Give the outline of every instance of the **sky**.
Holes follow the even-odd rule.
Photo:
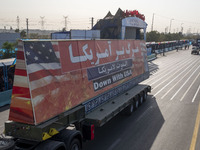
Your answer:
[[[26,29],[26,18],[28,18],[29,28],[30,29],[61,30],[65,25],[65,17],[66,21],[67,30],[74,29],[91,29],[91,18],[94,17],[94,24],[100,19],[104,18],[106,14],[110,11],[114,15],[119,7],[123,10],[138,10],[140,13],[145,15],[145,20],[148,24],[147,31],[151,31],[152,27],[153,14],[154,14],[153,29],[159,32],[169,32],[170,23],[171,21],[171,33],[180,32],[182,28],[184,33],[190,32],[193,33],[200,33],[200,0],[136,0],[114,0],[110,1],[106,0],[101,0],[97,1],[91,0],[83,0],[79,1],[75,0],[0,0],[1,7],[0,8],[0,29],[4,28],[9,29],[11,28],[16,29],[17,27],[17,16],[19,16],[19,24],[20,30]]]

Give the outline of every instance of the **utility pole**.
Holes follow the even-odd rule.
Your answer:
[[[152,22],[151,31],[153,31],[153,27],[154,19],[154,14],[153,12]]]
[[[63,16],[65,20],[65,29],[67,32],[67,25],[68,21],[67,20],[68,16]]]
[[[171,27],[172,21],[175,19],[171,19],[170,22],[169,34],[171,31]]]
[[[40,15],[41,20],[40,24],[41,22],[41,30],[44,30],[44,17],[45,19],[44,15],[42,18]]]
[[[93,28],[94,20],[93,16],[91,19],[91,30]]]
[[[168,27],[166,27],[165,30],[165,35],[168,31]]]
[[[26,18],[27,31],[27,38],[29,38],[29,34],[28,23],[28,18]]]
[[[20,19],[19,21],[19,16],[17,16],[17,28],[19,31],[19,25]]]
[[[181,23],[181,33],[183,34],[183,26],[182,25],[185,23]]]

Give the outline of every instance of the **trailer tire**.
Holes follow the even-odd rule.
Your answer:
[[[133,113],[134,109],[134,104],[132,102],[130,105],[125,108],[125,114],[129,116]]]
[[[147,99],[147,91],[144,91],[143,95],[144,103]]]
[[[138,98],[135,98],[134,101],[134,106],[135,110],[139,108],[139,102]]]
[[[69,130],[65,129],[63,130],[58,134],[57,134],[53,137],[51,137],[55,140],[60,141],[64,143],[67,149],[68,150],[68,149],[71,150],[71,145],[73,145],[74,141],[74,140],[76,141],[78,140],[79,145],[79,149],[76,150],[81,150],[82,148],[82,142],[81,144],[82,140],[82,136],[80,132],[81,131],[75,130]],[[78,142],[75,142],[76,143]]]
[[[3,150],[13,150],[15,147],[15,142],[12,140],[11,140],[0,138],[0,149]]]
[[[143,93],[139,95],[139,105],[141,105],[144,101],[144,97]]]
[[[70,149],[68,150],[81,150],[81,145],[79,140],[77,139],[73,139],[70,145]]]
[[[65,150],[66,148],[63,142],[51,140],[46,140],[48,141],[45,141],[39,144],[34,150],[44,150],[42,149],[47,150]]]

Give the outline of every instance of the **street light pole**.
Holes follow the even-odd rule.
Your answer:
[[[153,31],[154,18],[154,14],[153,12],[152,22],[151,31]]]
[[[182,25],[185,23],[181,23],[181,33],[183,34],[183,28]]]
[[[172,21],[175,19],[171,19],[170,22],[169,34],[171,31],[171,27]]]

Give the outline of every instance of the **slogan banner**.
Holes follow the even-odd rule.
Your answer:
[[[109,75],[99,79],[93,81],[94,91],[96,91],[104,88],[105,87],[110,85],[114,83],[124,79],[132,75],[132,70],[130,69],[126,69],[128,70],[125,70],[118,72],[114,74]]]
[[[87,69],[88,80],[92,80],[100,77],[105,76],[109,74],[111,74],[125,69],[133,67],[132,66],[132,59],[125,59],[127,60],[123,60],[112,62],[114,63],[109,63],[90,68]]]
[[[100,41],[94,40],[84,40],[86,41],[59,42],[59,47],[61,63],[62,71],[63,73],[75,70],[80,69],[96,66],[103,64],[110,63],[121,60],[125,59],[129,59],[134,57],[134,53],[138,52],[140,53],[138,49],[139,45],[136,48],[133,42],[129,40],[122,41],[116,40],[109,41],[105,40],[98,40]]]
[[[94,40],[52,41],[39,41],[23,41],[22,45],[23,49],[24,61],[23,62],[26,67],[24,70],[26,77],[27,85],[26,83],[27,93],[31,93],[28,97],[27,102],[29,106],[29,111],[25,110],[28,108],[19,107],[15,108],[14,112],[17,113],[17,117],[12,113],[11,117],[13,121],[23,122],[30,124],[38,124],[56,116],[64,112],[84,103],[86,109],[86,113],[114,96],[124,91],[134,85],[148,78],[148,74],[147,53],[145,43],[144,41],[136,40]],[[14,101],[16,106],[21,106],[23,98],[15,98]],[[20,86],[24,86],[24,80],[13,80]],[[26,116],[32,116],[29,121],[21,112],[26,112]],[[16,96],[19,91],[15,91]],[[15,112],[19,109],[20,113]]]

